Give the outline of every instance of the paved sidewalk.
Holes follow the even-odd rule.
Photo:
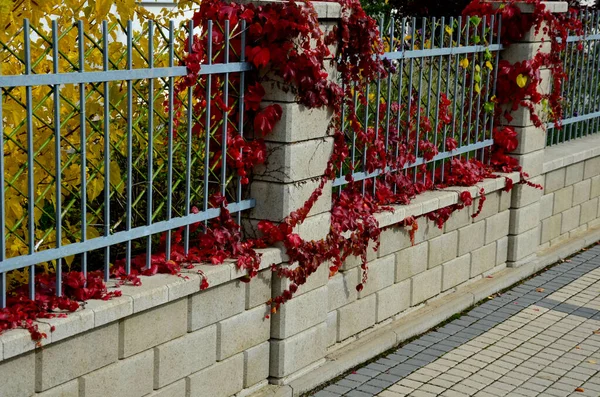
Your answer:
[[[422,336],[385,357],[358,370],[341,380],[316,393],[314,397],[338,397],[342,395],[351,397],[448,396],[557,396],[600,396],[600,245],[588,250],[497,297],[493,298],[443,327]]]

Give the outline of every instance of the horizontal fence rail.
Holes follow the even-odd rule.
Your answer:
[[[561,95],[563,99],[563,118],[560,123],[563,127],[559,128],[555,123],[548,123],[547,146],[558,144],[600,132],[600,13],[595,9],[594,11],[581,11],[578,16],[573,13],[572,17],[577,18],[582,22],[583,35],[572,34],[568,36],[565,50],[561,54],[564,70],[567,76],[561,88]]]
[[[386,48],[383,57],[389,63],[387,76],[382,76],[362,93],[353,92],[353,106],[344,106],[344,127],[350,154],[344,164],[340,164],[333,186],[339,188],[353,181],[362,182],[363,194],[367,184],[384,174],[401,172],[412,177],[414,182],[443,183],[449,160],[457,157],[485,159],[485,152],[493,143],[493,101],[500,49],[500,18],[422,18],[382,21],[380,25],[381,37]],[[401,166],[374,170],[366,170],[367,143],[361,142],[360,135],[368,136],[372,139],[382,139],[390,163]],[[447,146],[449,139],[457,146],[452,151]],[[374,192],[377,183],[371,183]],[[401,157],[411,159],[402,162]],[[361,131],[355,126],[359,123]]]
[[[246,198],[240,178],[228,164],[227,138],[233,131],[243,137],[243,98],[244,74],[252,68],[245,60],[245,28],[244,24],[218,26],[210,21],[194,30],[193,23],[175,28],[173,21],[166,26],[148,20],[139,31],[133,31],[132,22],[84,28],[83,21],[63,28],[55,22],[46,29],[35,28],[25,19],[20,35],[0,43],[3,68],[0,83],[0,187],[0,306],[5,307],[11,290],[26,282],[30,299],[35,299],[35,273],[40,270],[56,273],[56,295],[63,294],[62,270],[102,271],[104,279],[109,279],[112,264],[119,260],[130,274],[132,260],[143,260],[148,269],[157,250],[168,260],[175,254],[187,255],[195,238],[209,221],[220,216],[222,210],[209,199],[216,194],[223,195],[229,204],[226,209],[240,217],[240,212],[254,207],[254,200]],[[194,46],[192,31],[208,43],[206,64],[202,65],[196,86],[177,90],[178,83],[189,74],[186,66],[181,66],[182,56]],[[213,31],[223,36],[222,44],[213,46]]]

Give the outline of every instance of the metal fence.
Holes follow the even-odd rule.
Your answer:
[[[387,77],[380,78],[360,93],[354,91],[354,105],[344,107],[344,125],[350,154],[346,162],[340,165],[334,186],[339,187],[348,184],[347,174],[356,182],[362,182],[362,188],[384,173],[403,173],[412,177],[414,181],[443,182],[448,160],[456,156],[483,159],[485,150],[492,145],[493,113],[492,98],[494,94],[500,44],[500,19],[471,17],[460,18],[432,18],[392,20],[385,24],[381,22],[382,39],[386,48],[384,59],[389,61]],[[365,167],[368,150],[374,140],[383,145],[388,157],[386,169],[369,170]],[[447,138],[453,138],[457,147],[453,150],[447,148]],[[419,147],[418,139],[428,143]],[[368,137],[366,142],[360,135]],[[362,132],[357,130],[358,123]]]
[[[600,11],[584,11],[577,15],[573,14],[573,17],[579,18],[582,23],[583,35],[579,35],[572,33],[568,36],[566,47],[561,56],[567,77],[563,83],[561,94],[563,98],[563,111],[562,128],[558,128],[554,123],[548,123],[547,146],[553,145],[569,141],[578,138],[598,133],[600,128]]]
[[[14,274],[28,281],[30,298],[35,298],[35,266],[49,268],[56,272],[56,294],[62,295],[62,269],[103,270],[105,279],[109,278],[109,265],[122,257],[128,273],[132,257],[146,253],[146,265],[150,266],[150,255],[160,244],[168,260],[175,248],[187,254],[194,231],[190,226],[219,216],[221,209],[210,204],[209,197],[217,192],[227,197],[229,211],[236,213],[254,207],[253,199],[243,199],[242,185],[238,175],[227,167],[227,141],[232,132],[243,136],[243,97],[244,75],[251,67],[244,59],[244,25],[218,26],[210,21],[194,30],[201,40],[213,43],[213,33],[222,38],[207,48],[207,60],[194,87],[177,91],[178,82],[189,73],[179,57],[195,44],[189,32],[194,24],[175,28],[173,21],[166,26],[150,21],[138,32],[133,32],[132,23],[84,27],[83,22],[67,26],[34,27],[26,20],[19,34],[0,43],[2,70],[0,82],[0,205],[0,306],[4,307]],[[172,231],[182,231],[182,241],[173,241]]]

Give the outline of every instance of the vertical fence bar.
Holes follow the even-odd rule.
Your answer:
[[[4,146],[3,108],[3,90],[0,86],[0,263],[3,263],[6,258],[6,236],[5,227],[6,223],[5,202],[5,181]],[[6,272],[0,272],[0,309],[6,308],[6,295],[7,291],[6,276]],[[0,75],[1,73],[1,67],[0,69]]]
[[[410,141],[410,122],[411,116],[412,94],[413,85],[412,83],[413,79],[414,65],[414,61],[411,56],[409,63],[409,82],[407,102],[407,142]],[[410,51],[414,50],[415,39],[416,27],[416,18],[412,18],[411,40]],[[415,145],[418,151],[418,137],[415,137]],[[415,176],[416,179],[416,173]]]
[[[103,84],[104,116],[103,126],[104,128],[104,213],[104,236],[107,237],[110,235],[110,151],[110,110],[109,87],[109,82],[105,81]],[[102,21],[103,47],[103,71],[109,71],[109,64],[108,25],[107,21]],[[103,272],[104,280],[108,281],[110,274],[110,245],[104,248],[104,261]]]
[[[61,128],[60,105],[60,85],[56,83],[53,87],[54,113],[55,157],[55,223],[56,249],[62,246],[62,172],[61,149]],[[53,74],[59,74],[59,42],[57,20],[52,20],[52,46]],[[62,296],[62,258],[56,259],[56,296]]]
[[[584,75],[584,71],[587,64],[586,60],[585,47],[586,40],[584,39],[582,44],[582,48],[580,52],[581,60],[581,68],[578,68],[577,72],[578,76],[579,84],[576,95],[574,105],[574,109],[575,115],[582,114],[582,110],[581,105],[583,95],[582,95]],[[584,37],[587,37],[588,32],[589,24],[587,24],[587,11],[581,13],[581,21],[584,28]],[[582,136],[581,126],[581,122],[574,123],[575,133],[575,138],[578,138]]]
[[[127,175],[126,216],[126,230],[129,231],[132,227],[132,190],[133,186],[132,179],[133,147],[133,125],[132,121],[133,111],[133,95],[132,90],[133,84],[132,80],[127,80],[127,114],[128,118],[127,127]],[[127,69],[132,71],[132,56],[133,48],[132,37],[133,33],[131,21],[127,21]],[[130,275],[131,269],[131,255],[132,243],[130,239],[126,243],[126,273]]]
[[[566,81],[566,89],[564,90],[563,101],[565,105],[563,111],[563,118],[567,118],[571,108],[570,103],[567,99],[570,95],[570,91],[572,90],[573,68],[573,64],[574,50],[575,46],[573,42],[569,44],[567,41],[565,55],[569,54],[567,58],[568,58],[569,67],[564,69],[567,71],[568,70]],[[558,140],[561,142],[565,142],[568,138],[568,129],[569,131],[571,126],[567,125],[562,127],[562,139]],[[574,18],[576,13],[571,13],[569,18]],[[570,46],[570,53],[568,50]]]
[[[229,113],[228,109],[229,85],[229,73],[224,73],[224,83],[223,96],[224,108],[222,132],[221,153],[221,194],[225,198],[227,182],[226,166],[227,156],[227,132]],[[226,19],[224,30],[225,41],[224,46],[224,64],[229,64],[230,28],[230,21]]]
[[[431,119],[431,99],[432,95],[434,95],[432,87],[433,85],[433,69],[434,57],[430,55],[429,60],[429,66],[428,64],[429,71],[427,89],[427,95],[426,116],[424,117]],[[433,49],[435,46],[435,31],[437,22],[437,18],[433,17],[431,20],[431,25],[430,32],[431,36],[429,49]],[[437,120],[434,124],[432,133],[434,142],[437,148],[437,131],[434,130],[437,124]],[[425,184],[426,180],[427,172],[423,172],[423,181]],[[431,141],[428,132],[426,136],[426,141]],[[434,173],[435,167],[435,163],[432,168],[432,174]],[[439,92],[436,92],[438,98],[439,100]],[[441,76],[438,74],[438,80]],[[424,33],[426,32],[424,26]],[[423,62],[425,60],[423,57]],[[433,181],[433,175],[432,178]]]
[[[485,68],[485,63],[482,65],[480,65],[480,57],[476,55],[477,62],[476,64],[479,68],[479,82],[475,82],[479,88],[479,92],[477,94],[477,101],[475,123],[475,142],[479,141],[479,128],[481,113],[481,98],[482,92],[482,78],[483,72]],[[485,41],[485,28],[487,20],[485,15],[484,15],[481,22],[481,27],[480,40]],[[482,161],[483,159],[484,150],[482,147],[480,157]],[[485,132],[482,135],[482,142],[485,138]]]
[[[494,75],[493,82],[493,87],[492,92],[494,96],[496,92],[497,83],[498,69],[499,60],[500,56],[498,51],[493,55],[495,55]],[[501,27],[502,19],[499,14],[497,21],[497,44],[501,46]],[[491,121],[490,122],[490,137],[494,136],[493,135],[494,121],[494,117],[490,117]],[[488,157],[488,163],[491,161]],[[493,27],[493,22],[492,25]]]
[[[147,202],[146,221],[148,226],[152,225],[153,217],[153,158],[154,136],[154,80],[151,76],[148,80],[148,132],[147,175]],[[148,20],[148,65],[149,69],[154,69],[154,31],[154,20]],[[146,237],[146,268],[150,269],[151,265],[152,243],[152,234]],[[166,193],[170,196],[170,190]]]
[[[186,155],[186,174],[185,197],[185,215],[187,218],[190,214],[191,198],[191,164],[192,142],[193,107],[193,87],[189,86],[187,90],[187,132]],[[193,54],[194,33],[193,35],[194,23],[191,19],[188,24],[188,53]],[[189,252],[190,234],[190,225],[185,225],[184,254],[187,256]]]
[[[461,110],[460,123],[460,134],[459,147],[462,147],[464,142],[464,119],[465,113],[464,106]],[[461,103],[464,105],[465,103],[467,78],[467,68],[463,68],[463,72],[462,97]],[[467,19],[466,23],[465,45],[469,45],[469,39],[470,19]],[[467,60],[468,60],[467,54],[465,56]]]
[[[590,87],[588,83],[591,80],[592,76],[590,76],[591,65],[594,60],[590,55],[592,47],[591,46],[591,41],[586,37],[584,42],[587,47],[586,58],[586,67],[585,76],[586,84],[584,90],[584,94],[581,99],[581,104],[582,114],[589,114],[589,93]],[[588,11],[587,12],[587,33],[590,34],[594,23],[594,14]],[[581,122],[582,128],[582,135],[588,136],[589,132],[589,124],[590,118]]]
[[[26,112],[27,146],[27,157],[28,161],[27,166],[28,174],[27,178],[28,194],[28,249],[29,255],[33,255],[35,251],[35,192],[34,169],[33,110],[32,87],[27,85],[26,89]],[[32,75],[30,39],[30,28],[29,19],[24,19],[24,47],[25,69],[25,75]],[[29,267],[29,299],[35,300],[35,264]]]
[[[593,53],[592,57],[593,61],[593,65],[591,69],[591,81],[590,94],[588,106],[588,112],[592,113],[596,111],[596,102],[598,95],[597,91],[598,87],[598,43],[596,39],[592,40],[590,45],[593,49]],[[596,11],[591,12],[593,15],[592,32],[596,33],[598,32],[597,28],[600,21],[600,14]],[[592,135],[597,132],[595,128],[598,118],[588,119],[588,129]]]
[[[403,84],[404,70],[404,59],[399,59],[398,76],[398,112],[397,117],[396,124],[398,143],[396,144],[395,159],[397,160],[399,156],[399,150],[402,131],[401,133],[402,99]],[[402,47],[401,50],[404,51],[405,32],[405,28],[407,20],[405,16],[402,20],[402,23],[400,31],[400,42]],[[396,195],[397,189],[397,185],[398,184],[394,183],[394,192]],[[397,172],[401,172],[401,170],[397,170]]]
[[[439,118],[439,112],[441,96],[441,89],[443,60],[443,56],[439,56],[438,61],[438,65],[437,86],[436,93],[437,97],[433,131],[434,141],[434,145],[437,149],[438,145],[438,136],[439,132],[438,128]],[[445,17],[442,17],[440,21],[440,27],[439,48],[444,48]],[[435,184],[435,179],[436,163],[434,160],[432,168],[432,183]],[[442,142],[442,147],[444,152],[446,151],[445,144],[445,138]],[[432,39],[432,49],[434,46],[434,42]],[[445,136],[445,130],[444,133]]]
[[[169,77],[169,82],[168,93],[169,97],[168,104],[168,138],[167,142],[168,148],[167,190],[167,206],[166,221],[171,220],[172,216],[173,175],[173,152],[174,116],[173,108],[174,108],[174,77]],[[174,22],[172,19],[169,23],[169,67],[174,67]],[[169,261],[171,254],[171,230],[169,229],[166,233],[166,260]]]
[[[456,123],[457,121],[457,105],[458,87],[458,83],[460,72],[459,65],[460,67],[460,56],[456,54],[455,65],[454,88],[453,97],[452,128],[452,135],[453,139],[456,139],[457,127]],[[457,47],[460,47],[461,44],[462,16],[458,16],[458,20]],[[459,144],[460,147],[460,141]]]
[[[579,87],[574,82],[570,103],[570,117],[575,117],[576,108],[575,104],[577,99],[577,95],[579,91],[578,89]],[[576,59],[576,65],[573,71],[573,80],[576,81],[578,80],[574,80],[580,77],[578,71],[580,67],[580,59],[583,63],[581,51],[577,50]],[[568,124],[569,130],[569,140],[573,139],[573,134],[575,131],[575,138],[577,133],[576,129],[574,132],[575,127],[575,123]],[[582,21],[582,13],[580,13],[579,17]]]
[[[471,64],[471,80],[469,96],[469,103],[467,125],[466,124],[467,145],[471,145],[471,140],[473,120],[472,115],[473,115],[474,99],[474,88],[476,67],[478,63],[478,53],[474,53]],[[474,38],[478,37],[477,36],[477,31],[478,27],[476,24],[474,27]],[[468,161],[470,153],[466,151],[466,157]],[[468,45],[471,43],[467,39],[466,44]],[[470,24],[468,22],[467,26]],[[469,31],[466,32],[469,34]],[[475,39],[472,40],[475,41]]]
[[[365,89],[364,123],[364,130],[365,136],[367,136],[369,121],[369,100],[370,84],[367,83]],[[367,172],[366,164],[367,158],[367,147],[368,143],[366,141],[363,147],[362,165],[361,163],[362,172]],[[362,195],[365,196],[365,191],[367,179],[365,177],[362,181]]]
[[[600,85],[600,72],[599,70],[600,66],[599,41],[596,39],[593,40],[594,52],[594,65],[593,70],[592,91],[592,95],[591,112],[594,112],[598,110],[598,105],[600,97],[599,87]],[[598,28],[600,25],[600,12],[594,11],[596,17],[594,25],[594,32],[598,34],[599,30]],[[598,125],[600,118],[596,117],[592,121],[591,129],[592,133],[597,133]]]
[[[446,74],[446,88],[445,92],[447,97],[451,96],[450,95],[451,85],[450,86],[451,74],[452,54],[449,54],[447,59]],[[449,21],[450,32],[449,48],[453,48],[454,19],[452,16]],[[448,126],[446,125],[444,126],[443,139],[444,151],[446,151],[446,142],[448,130]],[[444,180],[445,168],[446,160],[441,160],[441,182],[445,181]],[[442,34],[441,47],[444,48],[444,39],[445,27],[442,27]]]
[[[239,104],[239,120],[238,131],[241,137],[244,137],[243,131],[244,125],[244,103],[245,81],[245,71],[240,72]],[[240,62],[245,62],[245,46],[246,24],[245,20],[241,20],[241,28],[240,39],[241,43],[240,48]],[[242,188],[241,177],[238,177],[237,190],[237,203],[241,202],[242,196]],[[236,214],[237,220],[238,225],[241,224],[241,213],[239,210]],[[342,114],[341,122],[343,127],[344,120],[344,116]],[[344,108],[343,109],[344,104],[342,104],[342,113]]]
[[[419,136],[421,116],[422,98],[422,86],[424,63],[424,58],[420,58],[419,77],[419,81],[418,86],[416,103],[417,109],[417,119],[415,135],[415,158],[419,158]],[[421,46],[424,47],[427,28],[427,20],[423,16],[422,21],[422,41]],[[413,181],[416,182],[417,178],[417,170],[416,166],[413,170]]]
[[[206,134],[205,139],[204,160],[204,184],[203,189],[204,193],[203,202],[203,208],[205,212],[208,208],[209,178],[210,150],[209,152],[211,133],[211,107],[212,97],[211,99],[212,76],[208,73],[206,80],[206,99],[205,122],[205,126]],[[213,21],[209,20],[207,23],[207,64],[211,66],[213,57],[212,50],[212,40],[213,36],[212,32],[213,28]]]
[[[387,76],[387,94],[386,115],[385,138],[385,151],[388,156],[389,142],[390,118],[391,116],[391,105],[392,83],[392,73],[388,71]],[[393,17],[390,20],[389,38],[390,44],[390,52],[394,52],[394,31],[395,21]]]
[[[375,141],[377,141],[379,136],[379,127],[380,109],[379,104],[381,100],[381,73],[378,72],[378,75],[376,85],[375,110],[376,108],[375,117]],[[380,20],[380,30],[379,28],[380,35],[380,39],[383,43],[383,36],[384,20],[382,17]],[[376,175],[373,179],[372,191],[374,195],[376,191],[376,184],[377,178]],[[368,100],[367,105],[368,107]],[[384,172],[384,170],[381,171]]]
[[[492,71],[488,70],[486,74],[485,94],[486,104],[490,99],[492,94],[490,92],[490,79]],[[482,124],[483,131],[482,132],[482,140],[487,140],[488,112],[484,110]],[[495,19],[493,13],[490,17],[490,22],[489,37],[487,40],[488,45],[493,44],[493,39],[494,25]],[[481,161],[483,162],[485,159],[485,154],[486,148],[481,148]],[[487,67],[487,62],[490,62],[491,66],[491,60],[486,60],[482,68],[484,71]],[[490,131],[490,138],[492,138],[492,135]],[[483,36],[485,37],[485,31]]]
[[[87,184],[87,143],[86,120],[86,109],[85,84],[79,83],[79,90],[80,112],[80,120],[81,170],[81,242],[85,242],[87,239]],[[85,66],[84,64],[85,60],[83,20],[78,21],[78,41],[79,63],[79,73],[84,73]],[[87,252],[83,252],[81,258],[82,273],[87,280]]]

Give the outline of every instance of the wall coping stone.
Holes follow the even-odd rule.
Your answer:
[[[119,285],[113,279],[106,284],[109,290],[119,288],[122,292],[122,297],[106,300],[89,300],[77,312],[67,314],[67,318],[41,319],[37,323],[41,332],[47,333],[47,338],[40,342],[44,346],[65,339],[137,313],[183,298],[200,291],[199,287],[201,278],[197,271],[201,270],[208,279],[210,289],[230,281],[239,279],[247,275],[247,271],[240,271],[233,260],[228,260],[222,265],[197,264],[191,269],[182,269],[180,277],[160,273],[151,277],[141,276],[142,286]],[[381,227],[389,226],[402,221],[408,216],[418,216],[458,203],[460,192],[469,190],[474,198],[479,197],[479,191],[482,186],[487,194],[505,188],[505,177],[512,179],[514,184],[520,181],[518,172],[508,174],[497,174],[499,178],[489,178],[474,186],[468,187],[451,187],[436,191],[427,191],[419,195],[408,205],[394,205],[394,212],[386,212],[375,215]],[[16,329],[7,331],[0,335],[0,361],[34,350],[36,346],[27,330]],[[255,250],[262,255],[260,270],[268,269],[273,264],[282,264],[289,260],[283,248],[272,247]],[[55,326],[55,332],[50,332],[50,326]]]
[[[542,1],[541,3],[545,5],[547,10],[553,13],[564,13],[568,12],[568,2],[562,1]],[[518,6],[522,13],[534,13],[534,5],[529,3],[520,2],[515,4]],[[503,1],[489,1],[493,6],[498,7],[506,3]]]
[[[587,136],[587,137],[566,142],[553,146],[546,147],[544,151],[544,160],[542,173],[544,174],[594,157],[600,156],[600,134]]]

